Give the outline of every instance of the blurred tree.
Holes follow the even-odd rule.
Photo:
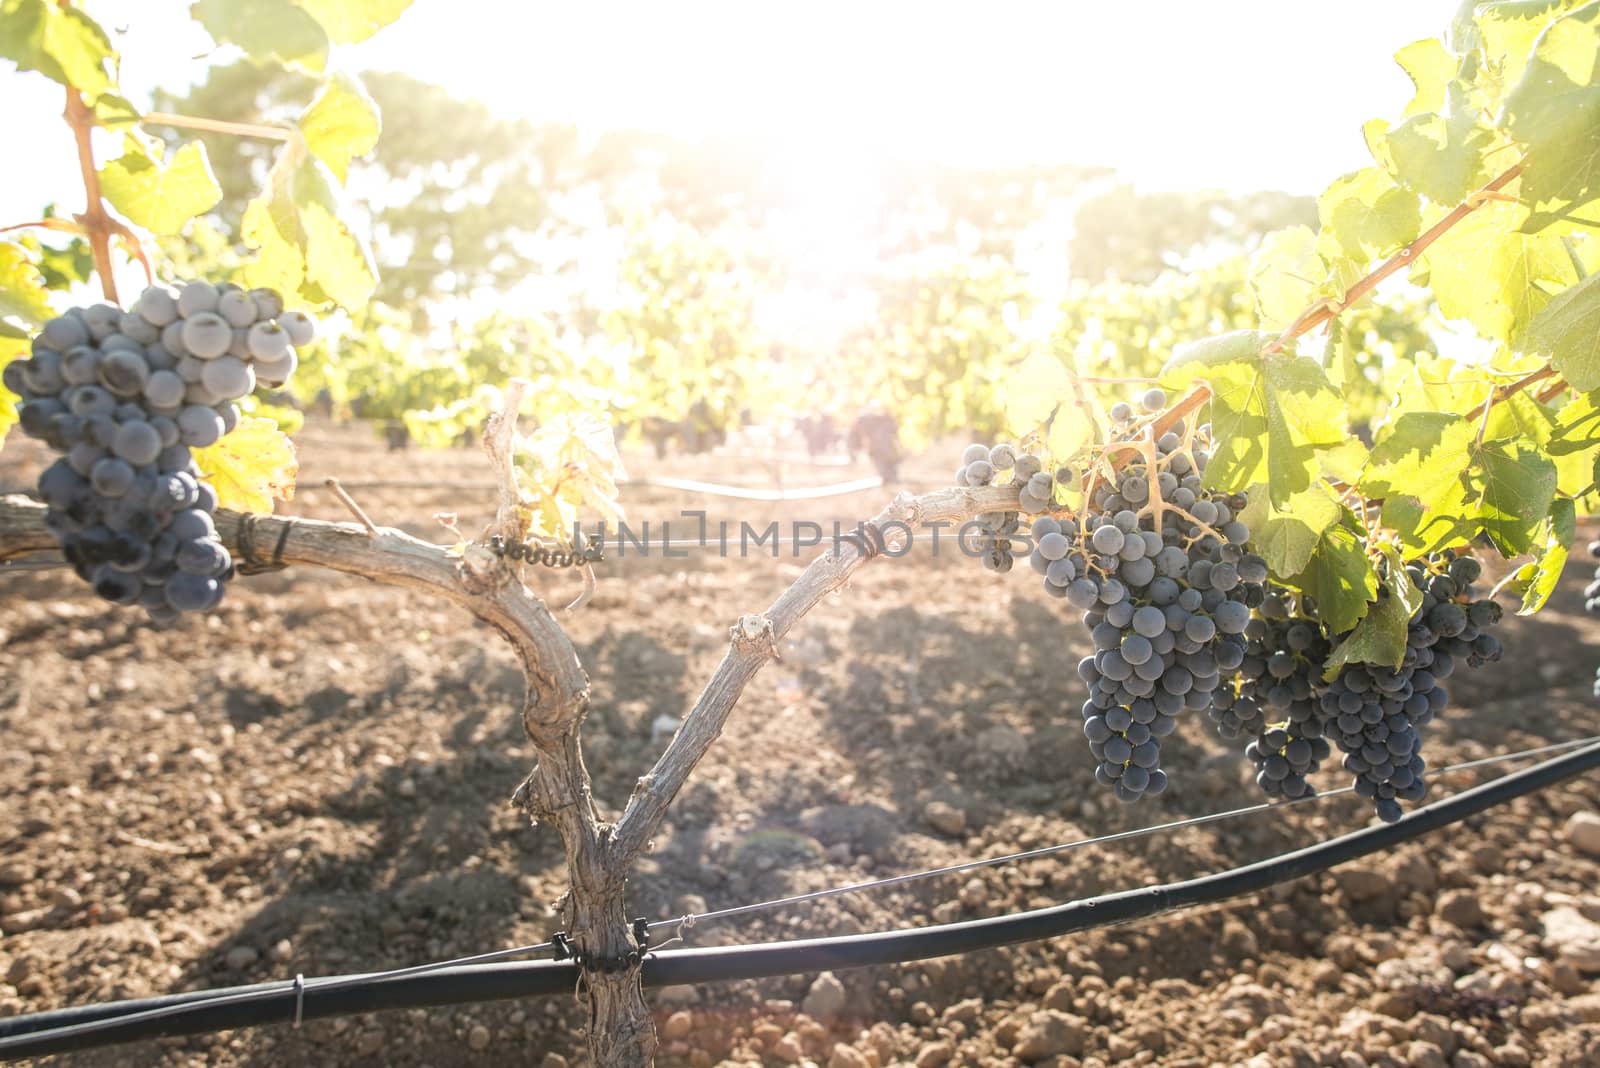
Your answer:
[[[1094,281],[1112,278],[1141,283],[1153,281],[1164,270],[1177,266],[1200,250],[1242,252],[1251,249],[1261,236],[1273,230],[1297,224],[1317,228],[1316,198],[1276,192],[1261,192],[1238,196],[1217,192],[1140,193],[1122,183],[1079,203],[1068,253],[1073,277]]]
[[[375,299],[421,314],[425,305],[442,298],[466,296],[481,289],[509,289],[537,268],[532,240],[552,219],[551,199],[583,180],[575,128],[499,117],[481,102],[457,99],[441,88],[400,73],[368,72],[361,79],[381,110],[384,129],[370,158],[353,162],[349,187],[364,197],[381,278]],[[181,95],[157,92],[155,110],[242,122],[283,121],[302,110],[317,88],[309,77],[242,61],[212,68],[206,81]],[[225,197],[217,210],[233,229],[279,148],[276,143],[222,135],[201,135]],[[173,144],[192,139],[192,131],[172,131]]]

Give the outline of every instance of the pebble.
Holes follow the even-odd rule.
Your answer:
[[[1083,1050],[1087,1032],[1086,1022],[1080,1018],[1055,1010],[1044,1010],[1031,1015],[1019,1030],[1016,1041],[1011,1051],[1013,1056],[1027,1063],[1032,1063],[1059,1055],[1079,1055]]]
[[[375,1055],[381,1050],[384,1044],[384,1033],[376,1030],[367,1030],[360,1033],[357,1037],[355,1045],[356,1052],[359,1056],[368,1057]]]
[[[242,945],[230,949],[226,955],[225,962],[228,968],[234,970],[242,970],[256,963],[259,958],[259,953],[254,947]]]
[[[476,1024],[468,1031],[467,1044],[472,1051],[482,1051],[490,1045],[492,1035],[489,1028],[482,1024]]]
[[[823,972],[813,981],[801,1004],[801,1011],[819,1020],[826,1020],[838,1015],[844,1009],[847,998],[844,986],[832,972]]]
[[[852,1046],[840,1043],[834,1046],[827,1064],[827,1068],[871,1068],[871,1063],[863,1053]]]
[[[1389,893],[1392,887],[1391,880],[1384,874],[1373,869],[1356,867],[1341,869],[1335,877],[1340,889],[1353,901],[1359,902],[1374,899]]]
[[[788,1032],[780,1037],[771,1047],[770,1052],[773,1057],[786,1063],[794,1063],[800,1061],[803,1056],[803,1047],[799,1036],[792,1032]]]
[[[1484,924],[1486,918],[1479,899],[1475,893],[1465,890],[1452,890],[1444,893],[1439,900],[1438,913],[1444,920],[1464,929],[1479,927]]]
[[[25,862],[16,861],[0,865],[0,885],[7,886],[19,886],[31,882],[35,876],[34,866]]]
[[[670,1041],[682,1040],[689,1036],[693,1028],[693,1021],[692,1014],[685,1010],[679,1010],[668,1017],[663,1026],[663,1036]]]
[[[916,1068],[939,1068],[949,1062],[956,1052],[953,1043],[947,1040],[929,1044],[923,1047],[916,1056],[914,1062]]]
[[[1575,848],[1592,857],[1600,857],[1600,814],[1586,811],[1580,811],[1569,818],[1565,826],[1565,835]]]
[[[963,812],[946,802],[937,800],[928,803],[924,808],[923,815],[927,823],[942,834],[953,837],[963,834],[966,828],[966,818]]]
[[[1542,920],[1544,929],[1543,946],[1558,960],[1569,964],[1583,974],[1600,974],[1600,924],[1587,918],[1575,907],[1563,905],[1544,913]]]

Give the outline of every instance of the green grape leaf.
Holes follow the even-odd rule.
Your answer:
[[[1498,70],[1503,85],[1515,85],[1522,77],[1538,36],[1559,11],[1559,6],[1547,0],[1496,0],[1476,6],[1477,28],[1480,35],[1483,57],[1487,64]]]
[[[1442,412],[1413,412],[1400,416],[1376,442],[1358,485],[1365,497],[1383,499],[1381,518],[1384,525],[1398,532],[1409,550],[1426,551],[1449,544],[1466,543],[1476,532],[1476,525],[1469,520],[1469,496],[1461,478],[1477,425],[1461,416]]]
[[[0,320],[0,372],[14,360],[29,356],[30,342],[27,332]],[[17,406],[22,399],[0,383],[0,443],[3,443],[10,429],[18,420]]]
[[[0,319],[15,318],[29,327],[37,328],[54,314],[48,300],[48,295],[33,258],[25,247],[14,242],[0,240]]]
[[[276,167],[269,189],[248,204],[240,229],[246,245],[256,251],[256,257],[245,269],[245,278],[253,285],[268,285],[286,292],[297,292],[310,303],[334,302],[351,311],[363,307],[377,284],[377,272],[366,244],[341,218],[337,184],[325,164],[308,157],[291,169]]]
[[[1404,658],[1410,619],[1422,604],[1422,592],[1413,581],[1396,551],[1389,545],[1382,549],[1389,563],[1383,581],[1384,594],[1380,595],[1348,636],[1333,649],[1325,665],[1325,677],[1331,680],[1342,666],[1352,663],[1369,663],[1397,669]]]
[[[1446,233],[1420,257],[1442,314],[1451,319],[1468,319],[1485,338],[1504,341],[1518,334],[1550,300],[1549,292],[1569,286],[1577,279],[1573,264],[1558,234],[1548,231],[1532,235],[1520,232],[1529,210],[1521,204],[1495,200],[1477,209]]]
[[[322,27],[330,39],[337,44],[353,44],[366,40],[397,19],[411,4],[413,0],[297,0],[299,6],[306,10]]]
[[[1355,627],[1368,611],[1370,602],[1376,595],[1377,575],[1365,551],[1363,539],[1356,531],[1354,518],[1345,508],[1343,519],[1323,532],[1306,568],[1288,583],[1316,600],[1319,617],[1333,633],[1343,633]]]
[[[156,234],[176,234],[193,218],[211,209],[222,199],[222,191],[211,169],[204,144],[198,141],[189,142],[178,148],[169,164],[158,157],[159,148],[147,145],[138,135],[130,134],[124,138],[125,150],[122,156],[105,164],[100,173],[102,191],[114,207],[132,222]]]
[[[1484,182],[1483,154],[1491,139],[1489,131],[1478,125],[1476,114],[1464,111],[1447,118],[1436,114],[1415,115],[1392,127],[1388,132],[1387,147],[1396,175],[1405,186],[1440,204],[1456,204]]]
[[[1528,323],[1523,348],[1548,355],[1552,366],[1577,390],[1585,392],[1600,388],[1600,274],[1593,274],[1556,295]]]
[[[234,44],[252,58],[278,61],[286,66],[317,74],[324,69],[330,44],[328,34],[318,20],[291,0],[196,0],[191,9],[192,14],[219,45]]]
[[[1600,83],[1595,72],[1600,63],[1600,0],[1595,0],[1551,22],[1539,36],[1523,74],[1505,97],[1502,120],[1513,137],[1527,147],[1528,161],[1522,178],[1524,199],[1536,202],[1563,201],[1582,204],[1600,194]]]
[[[36,71],[61,84],[76,88],[90,104],[115,87],[109,69],[114,68],[116,54],[106,33],[95,21],[76,7],[64,7],[48,0],[0,0],[0,58],[11,60],[22,71]]]
[[[1268,233],[1249,260],[1248,281],[1257,311],[1261,329],[1281,331],[1297,318],[1312,301],[1327,278],[1327,270],[1316,250],[1317,236],[1306,226],[1293,226]]]
[[[1538,526],[1547,513],[1556,491],[1558,476],[1554,462],[1536,446],[1519,439],[1486,442],[1475,448],[1473,469],[1481,469],[1482,477],[1474,482],[1476,512],[1482,528],[1504,555],[1510,556],[1532,551],[1536,545]]]
[[[1015,373],[1008,375],[1001,397],[1007,428],[1017,435],[1029,434],[1042,426],[1063,398],[1069,395],[1072,388],[1071,375],[1060,359],[1049,352],[1035,351],[1026,357]],[[1074,414],[1071,410],[1063,410],[1063,416]]]
[[[1380,167],[1371,167],[1342,176],[1330,184],[1317,201],[1321,228],[1317,245],[1326,260],[1344,255],[1363,267],[1372,260],[1389,254],[1415,239],[1420,229],[1420,206],[1416,193],[1399,186],[1387,170]]]
[[[325,163],[342,185],[346,181],[350,159],[370,152],[378,140],[381,127],[377,106],[358,79],[351,75],[341,73],[330,79],[302,117],[300,127],[310,151]]]
[[[245,267],[243,277],[250,286],[271,288],[285,294],[300,291],[305,275],[305,234],[293,202],[275,181],[267,190],[248,203],[241,222],[241,237],[247,247],[255,251],[255,256]]]
[[[1468,542],[1481,531],[1508,557],[1532,550],[1539,524],[1547,513],[1557,486],[1557,468],[1538,446],[1521,437],[1477,442],[1478,422],[1451,413],[1413,412],[1400,417],[1373,449],[1359,486],[1369,498],[1383,498],[1381,518],[1385,526],[1397,532],[1408,550],[1425,553]]]
[[[140,122],[142,116],[138,109],[127,99],[114,93],[107,92],[101,95],[94,103],[93,110],[96,122],[106,129],[117,129]]]
[[[1313,359],[1282,354],[1261,357],[1260,350],[1271,335],[1244,330],[1180,348],[1162,373],[1163,381],[1180,388],[1202,378],[1212,388],[1212,428],[1218,442],[1206,471],[1207,484],[1225,492],[1239,492],[1256,483],[1266,483],[1273,505],[1283,509],[1292,496],[1309,488],[1318,474],[1317,452],[1345,444],[1348,436],[1341,399],[1328,383],[1324,369]]]
[[[368,246],[341,218],[337,186],[325,165],[315,160],[308,160],[296,169],[292,182],[294,203],[305,235],[304,251],[306,279],[330,299],[348,310],[363,307],[377,285],[377,270]]]
[[[1323,484],[1317,483],[1304,492],[1291,497],[1282,510],[1273,507],[1264,486],[1254,486],[1248,494],[1249,504],[1238,517],[1252,530],[1251,545],[1265,560],[1272,574],[1280,576],[1298,575],[1306,568],[1322,537],[1340,519],[1341,507]]]
[[[293,444],[272,420],[245,416],[234,429],[214,445],[194,450],[193,459],[205,478],[217,492],[220,507],[240,512],[271,513],[274,499],[291,500],[298,466]]]
[[[1403,116],[1442,111],[1446,102],[1446,92],[1449,82],[1455,78],[1459,67],[1459,59],[1449,51],[1441,41],[1434,37],[1411,43],[1394,54],[1394,58],[1411,80],[1416,90],[1414,97],[1403,112]]]
[[[1522,600],[1517,615],[1531,615],[1540,610],[1552,595],[1567,561],[1576,532],[1576,518],[1574,502],[1568,499],[1556,498],[1544,523],[1542,541],[1535,551],[1535,559],[1517,569],[1501,586],[1520,596]]]

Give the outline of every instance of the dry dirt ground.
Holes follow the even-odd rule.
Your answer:
[[[0,1014],[292,976],[376,970],[546,939],[564,879],[553,835],[526,826],[506,803],[531,760],[515,715],[522,684],[509,649],[458,609],[358,579],[293,569],[238,581],[218,614],[157,632],[130,610],[106,609],[64,570],[0,576]],[[1600,780],[1591,776],[1525,799],[1385,855],[1219,906],[1057,940],[931,962],[656,993],[666,1064],[808,1063],[824,1066],[1083,1065],[1600,1065],[1600,862],[1594,837]],[[631,884],[633,912],[663,918],[1207,813],[1255,801],[1246,760],[1193,715],[1165,748],[1172,790],[1130,809],[1096,786],[1077,724],[1084,631],[1022,571],[1000,580],[960,556],[919,553],[873,564],[805,621],[755,683]],[[654,723],[683,713],[721,654],[731,620],[767,605],[800,570],[796,561],[695,556],[608,561],[592,604],[565,617],[593,680],[596,702],[584,736],[600,800],[615,807],[666,742]],[[1201,874],[1321,840],[1366,823],[1362,804],[1349,797],[693,928],[689,944],[712,945],[881,929],[990,915]],[[355,1017],[155,1042],[52,1059],[61,1066],[585,1064],[576,1003],[564,998]],[[1434,766],[1596,733],[1600,722],[1590,691],[1600,625],[1580,612],[1587,566],[1576,561],[1547,613],[1504,625],[1505,662],[1451,682],[1456,704],[1429,735]],[[365,430],[320,428],[303,436],[303,491],[286,511],[348,519],[320,481],[342,475],[377,521],[446,540],[432,514],[455,510],[468,531],[486,519],[488,463],[474,451],[386,454]],[[878,509],[884,490],[774,509],[639,487],[626,493],[635,520],[705,505],[715,517],[857,519]],[[763,463],[726,458],[635,459],[636,472],[769,483]],[[0,457],[0,486],[15,490],[31,480],[33,456],[15,440]],[[861,476],[861,469],[788,467],[790,485]],[[572,575],[537,575],[561,604],[578,590]],[[1483,780],[1473,772],[1435,780],[1436,796]],[[422,487],[360,486],[372,479],[429,479]],[[942,457],[917,471],[930,484],[951,465]]]

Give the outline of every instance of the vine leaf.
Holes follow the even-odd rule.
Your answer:
[[[1540,610],[1554,591],[1566,563],[1576,532],[1576,518],[1574,501],[1564,498],[1556,498],[1544,523],[1542,544],[1537,548],[1534,560],[1523,565],[1502,582],[1501,587],[1521,596],[1522,600],[1517,615],[1530,615]]]
[[[1342,508],[1320,481],[1305,491],[1290,498],[1282,511],[1274,508],[1264,487],[1253,487],[1249,495],[1249,504],[1239,517],[1252,531],[1251,545],[1266,561],[1272,574],[1286,576],[1299,574],[1306,569],[1323,536],[1340,518]]]
[[[1391,546],[1384,546],[1383,551],[1387,561],[1382,589],[1364,616],[1347,637],[1334,648],[1325,664],[1325,677],[1331,679],[1342,666],[1351,663],[1369,663],[1398,669],[1404,657],[1410,620],[1422,603],[1422,592],[1412,580],[1397,551]]]
[[[1452,204],[1460,201],[1481,185],[1485,177],[1483,162],[1484,152],[1491,142],[1489,132],[1477,124],[1477,116],[1468,110],[1447,117],[1437,114],[1417,114],[1393,126],[1387,136],[1388,153],[1396,174],[1403,184],[1438,204]]]
[[[1420,204],[1417,194],[1398,185],[1385,168],[1371,167],[1342,176],[1331,183],[1317,199],[1321,229],[1318,239],[1319,252],[1329,261],[1343,256],[1361,268],[1374,259],[1386,255],[1414,240],[1420,229]]]
[[[11,60],[22,71],[36,71],[61,84],[76,89],[91,103],[116,86],[108,69],[114,67],[116,53],[103,29],[80,9],[44,0],[3,0],[0,4],[0,58]]]
[[[529,436],[518,436],[515,449],[518,487],[530,516],[530,530],[535,536],[555,538],[566,545],[581,508],[592,508],[607,520],[623,521],[624,514],[618,500],[618,480],[626,476],[609,421],[591,413],[577,413],[555,417]]]
[[[300,6],[288,0],[199,0],[191,7],[192,14],[219,45],[235,45],[253,59],[277,61],[288,67],[318,74],[324,69],[330,44],[328,35],[320,22]]]
[[[1007,427],[1018,435],[1031,433],[1047,420],[1062,398],[1072,395],[1072,375],[1060,359],[1051,353],[1036,350],[1025,358],[1015,373],[1009,375],[1002,399]]]
[[[178,148],[169,164],[160,158],[158,149],[139,136],[131,133],[124,138],[124,155],[107,163],[100,171],[101,189],[113,206],[133,223],[159,235],[176,234],[193,218],[211,209],[222,199],[222,191],[211,169],[203,141],[189,142]]]
[[[350,159],[367,154],[377,142],[381,129],[378,108],[359,80],[352,75],[341,73],[330,79],[302,117],[300,127],[309,150],[326,164],[341,185],[346,181]]]
[[[1600,387],[1600,274],[1593,274],[1555,296],[1528,324],[1525,348],[1549,355],[1550,363],[1577,390],[1586,392]]]
[[[1178,389],[1204,379],[1212,391],[1212,423],[1218,443],[1206,472],[1207,484],[1225,492],[1240,492],[1255,484],[1266,483],[1273,506],[1283,509],[1291,497],[1308,489],[1318,474],[1318,451],[1344,445],[1348,437],[1341,398],[1328,382],[1324,369],[1313,359],[1285,354],[1262,357],[1259,351],[1274,335],[1253,331],[1240,331],[1179,348],[1161,375],[1164,382]]]
[[[1378,582],[1372,563],[1365,551],[1362,535],[1353,515],[1343,508],[1341,520],[1322,532],[1305,569],[1289,581],[1290,585],[1314,598],[1321,619],[1334,634],[1352,630],[1365,615],[1376,593]]]
[[[298,466],[293,444],[271,419],[243,417],[235,429],[215,444],[194,452],[194,461],[217,492],[220,507],[242,512],[271,513],[274,499],[291,500]]]
[[[1528,148],[1528,164],[1523,177],[1525,200],[1542,203],[1553,201],[1583,203],[1600,194],[1600,84],[1593,76],[1600,61],[1600,0],[1595,0],[1551,22],[1540,34],[1522,76],[1505,97],[1503,119],[1511,135]]]
[[[1402,113],[1406,116],[1442,111],[1446,102],[1448,85],[1456,76],[1461,61],[1445,47],[1444,43],[1436,38],[1427,38],[1406,46],[1395,53],[1393,57],[1411,80],[1416,90],[1413,98]]]
[[[353,44],[366,40],[399,17],[411,4],[413,0],[298,0],[299,4],[318,22],[331,40],[337,44]]]
[[[341,219],[337,184],[327,166],[315,159],[306,159],[291,171],[275,174],[270,187],[247,206],[241,225],[241,237],[257,254],[244,273],[250,284],[270,286],[285,292],[297,292],[311,301],[332,300],[348,310],[358,309],[366,303],[377,284],[377,271],[365,241]]]
[[[1407,550],[1423,553],[1469,543],[1481,530],[1508,556],[1532,550],[1538,527],[1547,513],[1557,485],[1556,465],[1523,437],[1477,442],[1477,422],[1448,412],[1412,412],[1401,416],[1374,446],[1359,486],[1368,497],[1383,497],[1382,524],[1398,532]]]
[[[1494,201],[1475,210],[1432,245],[1420,258],[1442,314],[1451,319],[1467,319],[1486,338],[1504,341],[1518,335],[1550,299],[1549,292],[1569,286],[1577,279],[1570,257],[1557,232],[1530,234],[1519,232],[1528,217],[1528,208],[1520,203]]]
[[[1317,236],[1306,226],[1292,226],[1268,233],[1248,263],[1248,280],[1262,330],[1281,330],[1289,325],[1314,299],[1327,276],[1327,270],[1316,250]]]
[[[28,250],[16,242],[0,241],[0,319],[13,318],[30,327],[38,327],[53,315],[44,282]]]

